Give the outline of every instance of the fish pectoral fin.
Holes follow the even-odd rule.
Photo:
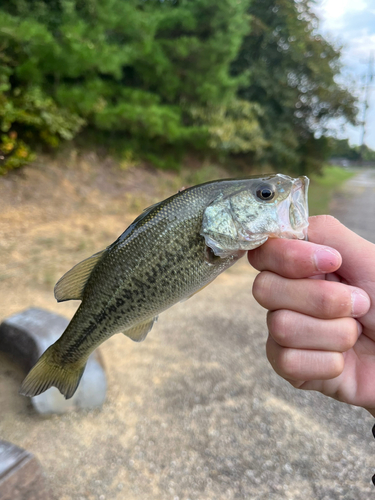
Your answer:
[[[158,317],[158,315],[150,320],[144,321],[146,322],[138,323],[136,326],[129,329],[123,332],[123,334],[127,336],[134,341],[139,342],[143,341],[151,330],[153,326],[153,324],[157,321]]]
[[[106,250],[97,253],[77,264],[65,274],[60,279],[56,284],[54,290],[54,294],[57,301],[60,302],[70,300],[82,300],[83,291],[92,271],[103,255]]]

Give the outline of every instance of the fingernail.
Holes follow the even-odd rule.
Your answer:
[[[352,317],[358,317],[362,316],[367,313],[371,305],[369,297],[363,292],[357,289],[354,289],[351,294],[352,310]]]
[[[331,272],[341,264],[341,257],[339,253],[335,249],[324,247],[316,251],[314,255],[315,265],[318,271],[326,273],[327,272]]]

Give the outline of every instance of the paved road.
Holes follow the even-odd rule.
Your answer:
[[[38,417],[21,397],[15,396],[22,375],[4,358],[0,358],[0,436],[28,449],[37,455],[43,465],[55,500],[189,500],[244,499],[279,500],[362,500],[374,497],[375,491],[370,481],[375,467],[375,442],[371,436],[372,418],[363,410],[338,403],[319,394],[295,390],[273,373],[265,357],[265,313],[250,296],[254,274],[244,260],[198,295],[164,313],[144,343],[136,344],[119,334],[101,346],[110,384],[108,399],[101,412],[85,412],[44,419]],[[347,185],[342,207],[335,203],[335,211],[343,221],[367,235],[374,212],[373,174],[363,173]]]
[[[359,170],[356,176],[347,182],[341,194],[337,196],[332,205],[332,212],[340,221],[363,237],[375,243],[375,169],[370,170]]]

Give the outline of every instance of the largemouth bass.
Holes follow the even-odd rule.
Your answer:
[[[88,358],[92,351],[114,334],[122,332],[136,342],[144,340],[159,314],[174,304],[195,294],[238,260],[247,251],[261,245],[270,237],[305,239],[308,224],[307,191],[309,180],[305,177],[294,179],[281,174],[237,180],[219,180],[188,188],[145,210],[125,231],[117,240],[104,250],[76,265],[59,280],[55,287],[55,296],[58,301],[78,299],[82,302],[60,339],[47,349],[26,377],[19,393],[28,396],[35,396],[55,385],[66,398],[71,398],[77,388]]]

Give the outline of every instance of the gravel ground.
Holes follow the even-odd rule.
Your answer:
[[[0,436],[33,452],[42,463],[53,499],[64,500],[98,499],[121,500],[297,499],[312,500],[355,500],[371,498],[375,492],[370,480],[375,468],[375,442],[370,431],[374,420],[364,410],[335,402],[317,393],[297,391],[273,373],[266,359],[264,346],[266,337],[265,312],[251,297],[251,288],[255,273],[243,260],[199,294],[164,313],[144,343],[136,344],[118,334],[101,347],[110,386],[107,400],[102,410],[42,418],[34,413],[26,398],[16,395],[23,375],[15,365],[0,354]],[[374,242],[375,175],[365,171],[351,181],[334,206],[334,212],[345,223]]]

